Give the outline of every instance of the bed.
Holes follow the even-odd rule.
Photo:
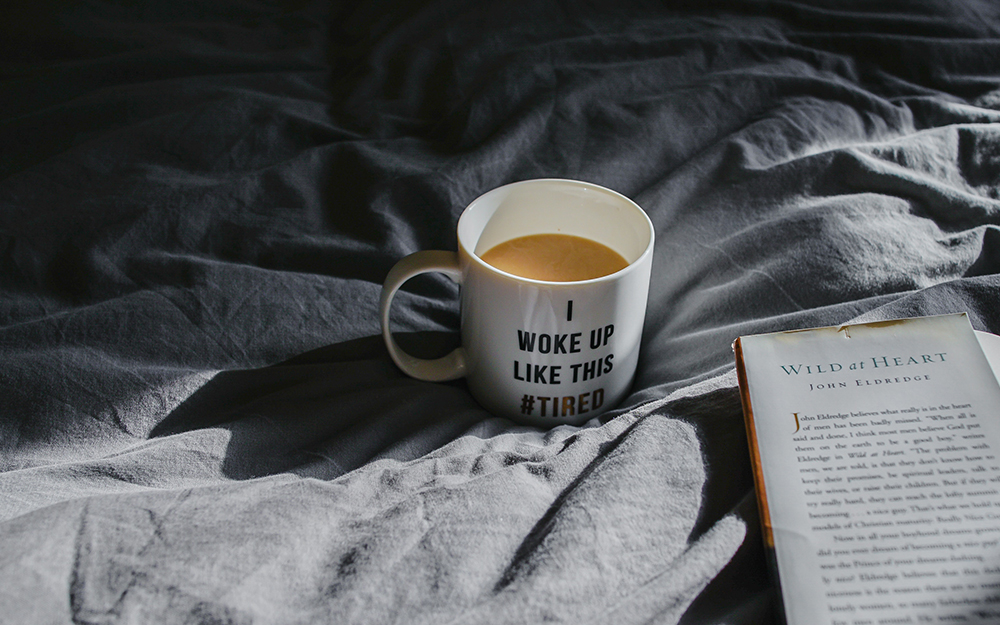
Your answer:
[[[36,0],[0,10],[0,621],[12,623],[772,623],[777,617],[754,496],[731,345],[742,334],[966,310],[976,330],[1000,333],[1000,10],[990,2],[743,1],[611,2],[404,0],[389,2],[145,2]],[[463,382],[427,383],[404,376],[387,356],[376,313],[382,281],[397,260],[419,249],[455,250],[455,220],[471,199],[508,182],[547,177],[585,180],[613,189],[638,202],[655,226],[656,246],[638,370],[630,393],[617,408],[580,426],[530,427],[490,415],[471,398]],[[458,343],[458,285],[434,273],[409,281],[394,302],[392,328],[407,350],[428,357],[444,354]]]

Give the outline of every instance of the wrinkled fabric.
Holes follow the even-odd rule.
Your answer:
[[[742,334],[966,310],[976,329],[1000,333],[1000,9],[984,0],[894,3],[785,1],[607,2],[404,0],[388,3],[255,2],[175,3],[42,0],[9,8],[0,23],[0,609],[0,623],[56,623],[769,623],[777,616],[762,543],[730,344]],[[648,212],[657,234],[641,358],[632,392],[617,409],[580,427],[532,428],[493,417],[475,403],[462,381],[434,384],[408,379],[395,368],[382,345],[377,310],[381,281],[398,258],[421,249],[454,250],[456,218],[474,197],[507,182],[544,177],[586,179],[628,195]],[[440,274],[410,280],[395,299],[391,325],[408,351],[427,357],[444,354],[458,343],[458,286]]]

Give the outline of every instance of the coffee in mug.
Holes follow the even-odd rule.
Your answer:
[[[557,233],[553,234],[537,234],[518,237],[494,246],[481,255],[483,261],[505,272],[537,280],[556,282],[567,282],[593,279],[614,273],[626,267],[628,263],[622,256],[610,248],[594,240],[578,236]]]
[[[630,389],[638,360],[653,254],[654,234],[651,222],[639,206],[621,194],[588,182],[545,179],[513,183],[490,191],[470,203],[457,222],[458,251],[418,251],[402,259],[390,270],[383,285],[380,303],[382,333],[391,358],[408,375],[424,381],[442,381],[465,377],[473,397],[491,413],[532,425],[579,424],[616,406]],[[442,358],[431,360],[416,358],[399,348],[389,328],[389,312],[395,292],[411,277],[428,272],[442,272],[461,284],[461,346]],[[554,273],[535,273],[538,269],[553,270],[547,256],[564,246],[573,260]],[[515,249],[516,267],[487,261],[508,246]],[[585,265],[584,273],[573,273]]]

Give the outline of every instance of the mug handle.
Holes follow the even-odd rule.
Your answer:
[[[423,273],[436,272],[444,273],[457,282],[461,284],[461,272],[456,252],[426,250],[413,253],[401,259],[389,272],[382,286],[380,302],[380,313],[382,333],[386,346],[393,361],[407,375],[420,380],[434,382],[453,380],[464,376],[466,368],[465,353],[463,347],[458,347],[445,356],[437,359],[423,359],[412,356],[401,349],[391,334],[389,318],[391,302],[397,290],[409,279]]]

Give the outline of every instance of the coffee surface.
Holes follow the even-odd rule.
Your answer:
[[[494,246],[480,256],[483,261],[505,272],[531,279],[556,282],[565,282],[587,280],[611,274],[624,268],[629,264],[622,256],[610,248],[596,241],[579,236],[563,234],[535,234],[512,239]]]

